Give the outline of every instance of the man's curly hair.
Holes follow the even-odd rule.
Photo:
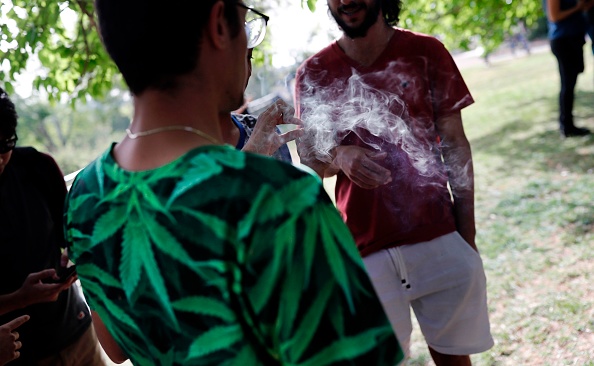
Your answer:
[[[0,135],[4,138],[10,138],[15,134],[16,130],[18,116],[15,107],[13,103],[9,98],[7,93],[0,87]]]
[[[401,0],[381,0],[381,7],[382,13],[387,24],[393,26],[397,25],[402,7],[402,3]]]

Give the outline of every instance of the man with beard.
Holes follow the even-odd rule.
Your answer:
[[[474,189],[471,150],[462,125],[461,109],[474,102],[453,60],[441,43],[432,37],[393,27],[398,21],[401,5],[398,0],[328,0],[329,10],[344,33],[342,37],[303,63],[297,72],[296,107],[306,132],[298,143],[301,162],[311,167],[322,177],[336,176],[336,203],[353,235],[376,290],[402,346],[408,348],[412,330],[410,307],[414,310],[436,365],[471,365],[469,354],[482,352],[493,346],[488,316],[485,273],[475,242]]]

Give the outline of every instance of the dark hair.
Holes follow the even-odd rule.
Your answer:
[[[196,65],[200,50],[200,41],[212,7],[219,0],[172,0],[165,2],[154,0],[96,0],[95,4],[98,15],[100,32],[105,48],[118,67],[132,93],[138,95],[148,88],[154,88],[163,90],[175,88],[177,77],[191,72]],[[225,13],[234,36],[238,34],[241,28],[236,4],[239,0],[222,0],[225,4]]]
[[[387,24],[392,26],[397,24],[399,20],[399,17],[402,6],[401,0],[378,0],[381,1],[381,7],[382,13]]]
[[[9,98],[7,93],[0,87],[0,135],[6,139],[11,137],[15,134],[16,130],[18,116],[15,107],[13,103]]]

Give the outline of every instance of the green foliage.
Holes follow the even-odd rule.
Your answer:
[[[316,5],[317,1],[315,0],[302,0],[302,6],[307,6],[310,11],[314,12],[316,9]]]
[[[86,103],[77,103],[74,109],[63,103],[52,104],[35,94],[25,99],[20,98],[17,94],[10,95],[19,115],[17,131],[19,136],[19,146],[32,146],[41,151],[51,154],[57,161],[64,174],[70,173],[83,167],[109,146],[111,142],[120,139],[124,130],[130,122],[131,107],[123,96],[115,94],[105,96],[101,103],[93,101]]]
[[[34,89],[43,90],[51,101],[61,100],[65,94],[69,100],[84,99],[88,96],[99,97],[106,95],[119,81],[117,70],[105,51],[98,35],[92,0],[59,1],[55,0],[13,0],[11,6],[9,2],[2,6],[1,17],[9,20],[0,24],[4,54],[2,58],[7,65],[3,65],[0,76],[8,92],[12,94],[13,88],[9,81],[14,80],[15,75],[23,72],[29,64],[39,65],[41,70],[37,74],[33,82]]]
[[[528,28],[534,26],[543,13],[541,1],[537,0],[520,1],[516,0],[466,0],[452,1],[422,0],[408,1],[404,0],[403,9],[399,25],[405,28],[439,37],[449,49],[458,49],[467,50],[478,44],[485,48],[486,53],[491,53],[502,43],[509,34],[510,28],[520,20],[524,20]]]
[[[10,95],[14,93],[13,82],[16,75],[25,71],[28,64],[41,66],[33,82],[34,89],[46,92],[50,101],[66,99],[72,101],[105,96],[113,87],[121,84],[121,78],[102,45],[98,33],[92,0],[15,0],[3,2],[0,18],[9,20],[0,22],[1,44],[3,64],[0,70],[0,82]],[[487,55],[505,40],[510,28],[519,19],[523,19],[529,27],[534,27],[543,14],[540,0],[521,1],[517,0],[465,0],[455,1],[418,0],[404,2],[400,25],[409,29],[437,36],[451,49],[469,49],[477,45],[484,47]],[[255,53],[254,64],[270,64],[270,44],[264,43]],[[281,7],[289,0],[266,1],[258,0],[253,3],[264,12],[274,6]],[[301,0],[302,6],[313,12],[322,0]]]

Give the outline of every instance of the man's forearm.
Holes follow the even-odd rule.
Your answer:
[[[454,213],[457,230],[464,239],[476,250],[475,238],[476,234],[474,202],[474,176],[470,145],[467,143],[460,143],[461,146],[453,147],[445,147],[443,151],[444,161],[448,171],[449,184],[451,189],[454,203]]]
[[[458,150],[458,154],[457,159],[445,158],[446,164],[448,164],[449,180],[454,203],[454,213],[457,230],[464,239],[476,250],[475,238],[476,234],[474,200],[474,177],[472,161],[470,154],[470,149],[462,148]]]
[[[454,214],[456,222],[456,228],[460,235],[477,251],[478,251],[475,241],[476,232],[474,208],[474,198],[467,194],[463,196],[454,197]]]

